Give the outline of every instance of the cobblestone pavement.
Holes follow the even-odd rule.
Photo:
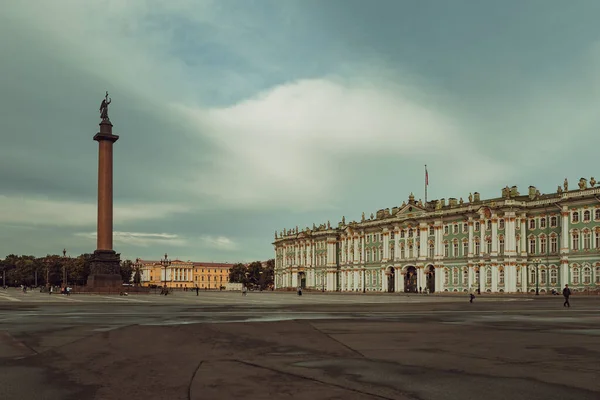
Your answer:
[[[238,293],[212,292],[180,292],[170,296],[148,295],[124,296],[73,295],[69,297],[32,292],[25,294],[12,289],[0,292],[0,399],[226,399],[230,398],[365,399],[531,399],[548,397],[583,400],[600,398],[600,365],[600,298],[574,296],[571,309],[563,309],[561,297],[542,296],[535,298],[481,296],[469,305],[467,297],[379,294],[333,294],[307,293],[300,298],[292,293],[250,293],[244,298]]]

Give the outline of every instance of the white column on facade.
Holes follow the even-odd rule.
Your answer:
[[[438,265],[439,266],[435,266],[435,288],[436,292],[443,292],[445,288],[444,287],[444,268]]]
[[[389,232],[387,228],[384,228],[383,231],[382,235],[383,239],[383,249],[382,262],[386,263],[389,259]]]
[[[482,254],[486,252],[487,251],[485,238],[486,230],[486,226],[485,221],[484,219],[480,219],[480,254]]]
[[[473,289],[474,285],[474,269],[472,265],[468,265],[468,289],[471,290]]]
[[[358,264],[359,262],[360,257],[359,250],[359,246],[360,240],[359,242],[359,237],[358,233],[355,233],[353,236],[353,241],[354,245],[353,252],[353,264]]]
[[[474,222],[472,217],[469,217],[468,224],[468,257],[472,257],[474,252]]]
[[[498,253],[498,231],[497,233],[498,225],[498,218],[496,214],[492,214],[492,228],[491,235],[492,245],[491,254],[493,257],[497,257]]]
[[[487,268],[489,268],[489,266],[481,265],[479,271],[480,271],[479,275],[481,291],[483,293],[486,291],[487,287]]]
[[[521,257],[526,257],[528,249],[527,248],[527,241],[526,234],[527,220],[525,214],[521,214],[520,229],[520,245]]]
[[[428,247],[427,239],[428,231],[427,223],[421,222],[423,223],[420,223],[418,228],[419,236],[420,248],[418,256],[420,259],[424,259],[427,257]]]
[[[516,278],[516,265],[513,263],[509,263],[511,264],[505,265],[505,288],[506,292],[510,293],[514,293],[517,291]]]
[[[562,231],[561,238],[562,236],[560,254],[569,254],[569,227],[570,213],[567,206],[563,206],[561,213],[561,219],[562,217],[561,225],[561,229]],[[582,242],[581,238],[579,242]]]
[[[505,256],[516,256],[516,243],[515,216],[514,212],[506,212],[505,215]]]
[[[382,290],[383,292],[387,292],[388,290],[388,283],[387,276],[385,272],[385,268],[382,268],[380,273],[382,286]]]
[[[404,280],[404,276],[401,268],[399,268],[395,270],[395,273],[397,277],[397,284],[395,288],[395,291],[400,293],[404,292],[404,284],[405,286]]]
[[[491,291],[494,293],[498,292],[498,287],[499,269],[497,264],[492,264],[491,267],[492,274],[491,285]]]
[[[361,262],[363,265],[366,264],[366,246],[365,248],[366,241],[366,237],[363,231],[360,235],[360,239],[359,243],[361,244],[360,252],[361,252],[362,261]]]
[[[394,228],[394,243],[393,241],[394,249],[394,258],[394,262],[398,260],[400,255],[400,245],[399,247],[400,239],[399,241],[400,235],[400,231],[397,225]]]

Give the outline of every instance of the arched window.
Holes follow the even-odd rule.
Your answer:
[[[408,237],[413,237],[413,230],[412,228],[408,230]]]
[[[468,284],[468,270],[467,268],[463,268],[463,286],[467,286]]]
[[[597,266],[595,269],[595,282],[596,284],[600,284],[600,266]]]
[[[546,227],[546,219],[545,217],[541,217],[539,223],[540,221],[540,229],[545,229]]]
[[[589,222],[591,219],[591,212],[589,210],[585,210],[583,213],[583,221],[585,222]]]
[[[536,269],[533,265],[529,267],[529,283],[531,284],[535,284],[537,279],[536,278]]]
[[[500,219],[499,222],[499,229],[501,230],[505,229],[505,221],[504,219]]]
[[[572,250],[579,250],[579,234],[577,231],[573,231],[572,234]]]
[[[520,239],[520,235],[516,235],[515,244],[516,253],[518,254],[520,251],[520,244],[521,240]]]
[[[536,252],[536,241],[534,237],[530,237],[529,242],[529,254],[535,254]]]
[[[576,211],[572,213],[572,222],[574,223],[578,223],[579,221],[579,212]]]
[[[454,257],[458,257],[460,256],[459,251],[458,239],[454,239],[453,244],[453,255]]]
[[[499,254],[504,254],[505,250],[505,242],[503,237],[501,236],[499,239]]]
[[[444,271],[444,283],[445,285],[449,285],[449,272],[446,268]]]
[[[468,240],[466,239],[464,240],[463,241],[463,256],[465,257],[467,256],[469,251],[468,246]]]
[[[446,242],[444,242],[444,257],[449,257],[449,244],[446,240]]]
[[[596,208],[598,209],[595,209],[594,219],[596,220],[600,220],[600,209]]]
[[[591,248],[591,233],[589,230],[585,230],[583,233],[583,242],[584,250],[590,250]]]
[[[529,229],[533,230],[533,228],[534,230],[536,226],[535,222],[535,218],[534,220],[533,218],[529,220]]]
[[[540,238],[540,253],[542,254],[546,254],[547,252],[547,239],[545,235],[542,235]]]
[[[522,278],[521,269],[520,267],[517,267],[516,272],[516,285],[519,286],[520,286],[522,282]]]
[[[587,284],[591,284],[592,280],[592,272],[590,267],[584,267],[583,270],[583,283],[587,285]]]
[[[479,255],[480,253],[480,242],[479,238],[476,238],[474,241],[474,253],[475,255]]]
[[[500,269],[499,274],[499,283],[500,285],[504,285],[505,279],[505,273],[504,269]]]
[[[540,284],[544,285],[547,284],[547,271],[545,268],[541,268],[540,271]]]
[[[488,267],[486,271],[486,279],[487,285],[491,285],[492,279],[492,271],[490,267]]]
[[[557,225],[557,218],[556,216],[552,216],[550,219],[550,227],[556,227]]]
[[[474,231],[480,231],[480,222],[475,222],[474,227]]]
[[[550,282],[552,285],[556,285],[558,281],[558,272],[557,268],[553,267],[550,271]]]
[[[400,258],[403,259],[405,258],[405,248],[404,243],[401,243],[400,248]]]
[[[491,238],[487,238],[486,241],[486,253],[489,254],[492,252],[492,243]]]
[[[459,283],[459,269],[457,268],[453,268],[453,285],[458,285]]]
[[[434,226],[430,226],[429,229],[429,235],[433,236],[435,233],[435,231]]]
[[[429,243],[429,257],[432,258],[434,257],[434,243]]]
[[[486,224],[486,230],[491,230],[492,228],[492,224],[491,220],[488,220]]]
[[[574,285],[578,285],[580,282],[580,271],[578,267],[574,267],[572,270],[572,282]]]
[[[553,253],[557,253],[558,251],[558,244],[557,237],[556,235],[552,235],[550,241],[550,252]]]

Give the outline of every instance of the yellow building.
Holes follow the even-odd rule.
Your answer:
[[[141,270],[141,282],[142,286],[161,287],[165,285],[170,288],[187,288],[189,289],[197,287],[201,289],[218,289],[225,286],[229,279],[229,270],[235,264],[172,260],[170,265],[166,268],[162,266],[161,262],[157,260],[151,260],[135,259]]]

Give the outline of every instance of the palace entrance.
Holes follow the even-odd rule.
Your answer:
[[[386,272],[387,278],[388,286],[388,292],[395,292],[395,270],[393,267],[389,267],[387,273]]]
[[[426,269],[425,274],[426,272],[426,287],[428,291],[428,293],[434,293],[435,291],[435,269],[433,265],[429,265]]]
[[[306,276],[305,272],[299,272],[298,275],[298,283],[301,288],[304,289],[306,288]]]
[[[417,282],[417,271],[415,267],[411,266],[406,269],[406,273],[404,281],[404,292],[418,293]]]

